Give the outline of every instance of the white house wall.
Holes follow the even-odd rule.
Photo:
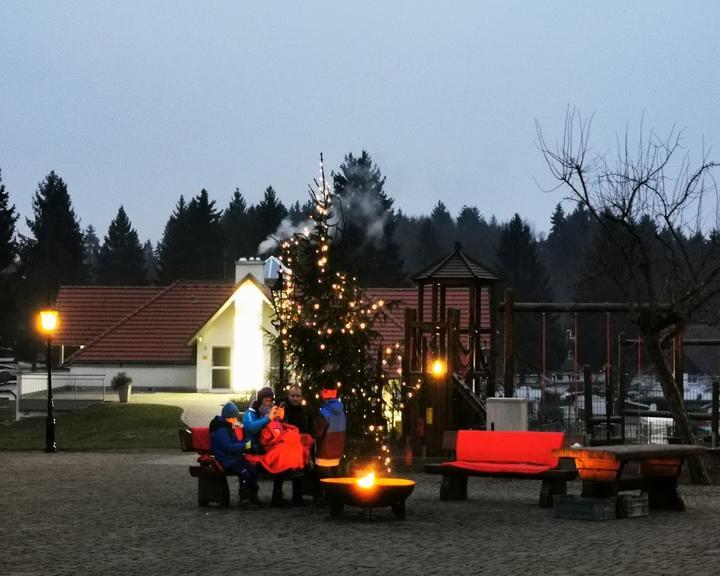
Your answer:
[[[197,341],[197,392],[207,392],[211,391],[212,374],[211,375],[212,363],[212,347],[233,347],[233,330],[234,306],[230,306],[200,334],[201,341]]]
[[[158,391],[195,391],[196,367],[191,365],[137,365],[133,364],[121,365],[105,365],[77,364],[70,366],[69,374],[76,375],[97,376],[102,375],[106,386],[110,386],[112,378],[119,372],[124,371],[132,378],[132,384],[134,389]]]
[[[212,347],[232,347],[233,369],[237,371],[231,379],[234,385],[244,389],[249,388],[256,389],[267,383],[271,365],[271,350],[269,333],[274,335],[275,331],[272,325],[273,309],[265,300],[262,304],[262,309],[259,326],[254,327],[263,329],[258,335],[262,339],[260,357],[244,358],[238,362],[234,359],[241,357],[237,353],[234,340],[236,305],[228,306],[226,310],[200,333],[197,346],[197,392],[211,392],[212,378]],[[254,373],[252,384],[248,386],[247,381],[244,376]],[[246,285],[246,289],[256,290],[254,286]]]

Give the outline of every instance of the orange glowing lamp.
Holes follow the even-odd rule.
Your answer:
[[[54,334],[58,326],[58,314],[57,310],[51,309],[44,309],[40,311],[38,318],[38,329],[44,336],[50,337]]]
[[[433,375],[438,377],[444,375],[446,372],[447,367],[444,361],[438,358],[431,363],[430,370]]]

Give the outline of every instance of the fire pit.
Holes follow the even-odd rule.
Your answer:
[[[405,519],[405,500],[413,491],[416,482],[407,479],[395,478],[375,478],[373,474],[360,478],[330,478],[321,480],[323,488],[330,502],[330,516],[338,516],[342,511],[345,505],[360,507],[366,509],[389,506],[396,517],[400,519]]]

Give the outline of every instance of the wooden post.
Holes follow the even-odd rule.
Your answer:
[[[446,407],[445,430],[453,430],[458,428],[455,421],[454,406],[453,398],[454,396],[453,374],[457,371],[458,352],[456,344],[459,325],[459,310],[451,308],[448,310],[447,323],[447,367],[446,390]]]
[[[495,290],[492,285],[488,287],[488,301],[490,321],[490,332],[488,356],[488,361],[489,373],[487,380],[486,397],[495,397],[495,388],[496,364],[495,351],[497,346],[496,337],[497,315],[495,296]]]
[[[478,372],[479,356],[479,340],[480,336],[477,329],[479,325],[476,291],[476,287],[474,283],[470,288],[468,305],[469,305],[467,324],[468,328],[468,346],[470,371],[474,373]],[[471,380],[467,383],[476,394],[479,392],[479,379],[473,374]]]
[[[585,444],[589,444],[593,436],[593,426],[592,421],[593,417],[592,402],[592,373],[589,365],[584,365],[583,369],[584,389],[584,414],[586,438]]]
[[[513,313],[514,297],[513,290],[508,288],[505,292],[504,321],[504,393],[505,397],[513,397],[514,381],[514,353],[513,330]]]

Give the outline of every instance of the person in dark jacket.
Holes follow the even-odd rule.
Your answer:
[[[307,411],[303,403],[302,391],[299,385],[291,385],[288,390],[288,400],[280,405],[284,407],[284,417],[283,422],[297,427],[300,433],[306,435],[308,446],[307,450],[310,450],[312,443],[310,422]],[[304,506],[303,491],[304,476],[296,474],[292,478],[292,498],[291,502],[293,506]],[[274,492],[278,494],[279,499],[282,499],[282,485],[283,479],[280,478],[275,481]],[[308,469],[304,470],[307,474]]]
[[[312,434],[310,422],[306,407],[303,404],[303,400],[301,387],[297,385],[291,385],[288,390],[288,396],[287,401],[284,406],[285,413],[284,422],[296,426],[301,434]]]
[[[237,436],[234,429],[238,422],[239,410],[234,403],[228,402],[223,407],[220,415],[215,417],[210,423],[209,428],[212,454],[226,471],[237,474],[239,479],[239,491],[240,505],[244,506],[250,503],[258,506],[262,505],[257,496],[258,489],[257,476],[254,466],[246,460],[244,455],[245,451],[244,444]]]
[[[336,477],[339,475],[339,464],[344,452],[346,425],[346,417],[343,404],[338,398],[338,389],[333,379],[327,378],[322,383],[320,394],[322,402],[318,416],[315,420],[314,427],[316,442],[316,449],[315,462],[318,478]]]

